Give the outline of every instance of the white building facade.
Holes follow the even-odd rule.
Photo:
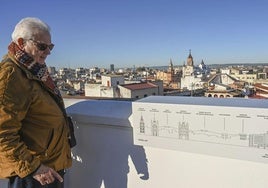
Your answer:
[[[121,98],[132,98],[137,99],[142,98],[153,95],[159,95],[160,93],[160,89],[158,85],[149,82],[145,82],[143,83],[138,83],[132,84],[120,85],[118,86]]]

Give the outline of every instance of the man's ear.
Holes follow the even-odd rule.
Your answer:
[[[23,38],[20,38],[16,41],[18,41],[18,45],[22,50],[23,48],[25,44],[24,45],[25,42]]]

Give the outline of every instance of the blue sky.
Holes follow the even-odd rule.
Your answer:
[[[37,17],[49,24],[52,30],[52,40],[55,45],[52,53],[47,60],[47,64],[58,68],[65,67],[75,68],[80,67],[90,68],[95,66],[109,68],[109,64],[114,64],[115,68],[139,66],[157,66],[168,65],[171,57],[174,65],[183,65],[191,49],[195,64],[199,64],[203,58],[205,64],[242,63],[268,63],[268,16],[267,12],[268,0],[57,0],[49,1],[23,0],[1,0],[0,33],[0,54],[4,55],[7,51],[7,46],[11,40],[11,34],[15,25],[23,17]]]

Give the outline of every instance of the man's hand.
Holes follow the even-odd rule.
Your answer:
[[[63,178],[53,169],[44,165],[41,165],[33,175],[33,178],[40,182],[41,185],[49,184],[54,182],[55,180],[56,179],[61,182],[63,182]]]

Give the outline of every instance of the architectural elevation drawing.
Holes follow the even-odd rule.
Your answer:
[[[173,149],[182,151],[219,156],[268,163],[268,108],[258,108],[254,105],[241,106],[235,106],[236,101],[232,99],[232,106],[224,105],[219,106],[210,104],[206,106],[204,102],[200,106],[198,103],[192,104],[183,104],[155,103],[148,100],[145,102],[139,101],[133,103],[133,119],[132,123],[134,130],[134,139],[135,144],[169,149]],[[238,105],[242,102],[240,100]]]

